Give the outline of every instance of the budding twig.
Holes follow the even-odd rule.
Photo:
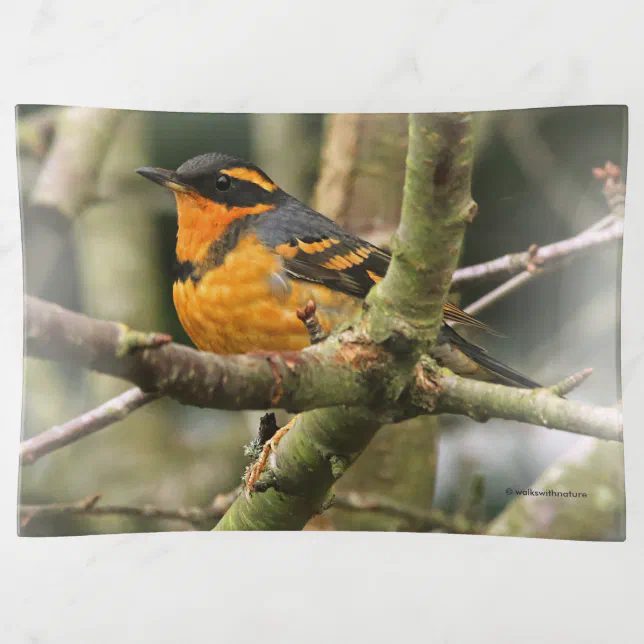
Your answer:
[[[299,319],[302,321],[306,328],[312,345],[321,342],[326,339],[328,335],[321,326],[316,314],[316,305],[313,300],[309,300],[304,309],[298,309],[296,313]]]
[[[582,384],[593,372],[593,368],[587,368],[564,379],[547,388],[549,391],[558,396],[564,396]]]

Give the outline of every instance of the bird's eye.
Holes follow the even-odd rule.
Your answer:
[[[226,175],[220,175],[216,181],[216,189],[222,192],[226,191],[230,189],[232,184],[231,178]]]

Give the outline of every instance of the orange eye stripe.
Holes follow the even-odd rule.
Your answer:
[[[268,192],[272,192],[276,190],[277,186],[264,178],[261,174],[256,171],[242,167],[237,168],[233,168],[221,170],[221,173],[231,177],[251,182],[259,186]]]

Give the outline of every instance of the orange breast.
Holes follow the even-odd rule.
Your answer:
[[[196,285],[190,280],[174,283],[173,298],[177,312],[184,329],[199,349],[224,354],[269,351],[299,350],[309,345],[309,338],[303,323],[297,318],[296,311],[312,299],[316,302],[320,323],[327,331],[357,312],[360,302],[354,298],[334,292],[323,286],[296,281],[291,281],[281,289],[273,276],[280,273],[281,261],[278,256],[251,238],[241,240],[235,249],[227,254],[224,264],[207,272]]]

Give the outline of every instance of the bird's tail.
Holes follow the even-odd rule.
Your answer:
[[[471,360],[488,372],[498,384],[503,384],[523,388],[533,389],[542,387],[542,385],[534,381],[508,366],[492,357],[486,350],[460,336],[457,332],[447,325],[443,325],[438,341],[447,341]]]

